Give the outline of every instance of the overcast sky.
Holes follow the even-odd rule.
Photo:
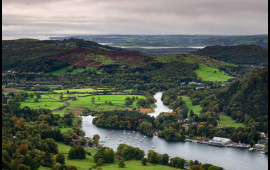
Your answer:
[[[268,0],[2,0],[2,31],[3,35],[18,34],[202,34],[237,35],[260,34],[268,34]]]

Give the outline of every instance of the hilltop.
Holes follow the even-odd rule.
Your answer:
[[[108,46],[101,45],[94,42],[77,39],[71,38],[73,39],[63,40],[62,41],[56,40],[45,40],[43,41],[32,39],[6,40],[2,41],[2,72],[10,69],[15,70],[21,72],[51,72],[69,66],[69,65],[76,66],[97,67],[102,65],[113,64],[125,64],[131,66],[138,66],[143,65],[148,58],[136,52],[132,52],[121,49]]]
[[[231,63],[237,64],[241,64],[266,65],[268,62],[268,49],[260,47],[261,46],[251,45],[239,45],[235,46],[209,46],[199,50],[193,53],[200,55],[205,56],[205,55],[215,59]]]

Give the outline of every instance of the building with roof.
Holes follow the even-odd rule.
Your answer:
[[[214,139],[209,140],[209,143],[220,145],[223,145],[231,142],[231,139],[227,138],[217,137],[212,138]]]

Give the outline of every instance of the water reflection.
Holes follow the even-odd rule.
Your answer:
[[[169,142],[163,139],[156,136],[148,137],[138,132],[130,130],[116,130],[100,128],[92,124],[93,116],[83,116],[82,130],[85,130],[86,136],[91,137],[95,134],[100,134],[100,140],[104,146],[107,146],[116,150],[119,144],[124,143],[144,150],[146,154],[151,149],[157,152],[162,153],[167,153],[173,157],[178,156],[183,158],[187,160],[198,160],[203,163],[210,163],[224,168],[230,170],[264,170],[268,169],[268,155],[253,151],[249,151],[246,149],[223,147],[218,147],[195,143],[187,142]],[[160,93],[155,94],[155,97],[160,97],[157,101],[158,107],[155,109],[155,113],[152,114],[156,116],[161,112],[165,111],[159,107],[159,106],[164,107],[163,102],[160,106],[160,100],[162,93],[158,92]],[[157,108],[160,111],[158,114]]]

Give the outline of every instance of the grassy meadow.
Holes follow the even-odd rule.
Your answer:
[[[37,100],[39,100],[39,102],[34,102],[34,98],[27,98],[23,103],[22,101],[20,107],[28,106],[29,107],[33,109],[44,108],[53,110],[62,106],[64,106],[64,103],[58,100],[54,99],[47,95],[41,95],[41,98]]]
[[[225,115],[221,115],[219,116],[220,120],[219,122],[218,120],[218,126],[219,128],[228,127],[234,127],[236,128],[241,127],[245,127],[245,124],[243,123],[238,123],[229,116]]]
[[[201,77],[203,81],[213,81],[213,82],[217,81],[224,82],[222,81],[227,81],[228,79],[235,78],[228,75],[228,74],[223,71],[222,71],[218,69],[206,66],[204,66],[200,65],[199,68],[194,71],[198,76],[199,77]]]
[[[192,103],[191,99],[187,96],[181,96],[183,100],[184,100],[186,104],[189,109],[188,116],[190,111],[190,110],[194,110],[192,111],[197,115],[199,115],[201,110],[202,110],[202,109],[200,105],[192,105]]]
[[[64,93],[68,91],[71,92],[84,92],[82,93],[89,92],[94,92],[98,91],[96,90],[92,88],[84,88],[80,89],[71,89],[59,90],[55,90],[52,92],[59,93]],[[103,91],[101,90],[100,90],[99,91]]]
[[[80,73],[86,70],[86,71],[89,70],[93,70],[97,69],[95,67],[91,67],[79,68],[74,69],[71,68],[74,66],[67,66],[69,67],[65,67],[55,71],[51,72],[49,72],[53,75],[57,75],[67,73],[68,70],[71,69],[73,69],[71,71],[70,73],[74,74],[79,73]]]
[[[92,96],[80,97],[75,100],[70,100],[68,101],[69,105],[70,106],[68,106],[62,110],[56,111],[53,113],[62,115],[65,113],[71,112],[75,113],[80,114],[83,109],[86,108],[87,108],[94,111],[105,111],[117,109],[124,109],[126,108],[125,103],[125,98],[130,97],[136,97],[145,99],[145,97],[140,95],[94,95]],[[137,101],[136,99],[130,107],[135,108],[136,108]],[[92,98],[94,97],[95,99],[95,103],[92,102]],[[110,106],[109,102],[110,100],[112,104]],[[107,104],[106,102],[107,100]]]

